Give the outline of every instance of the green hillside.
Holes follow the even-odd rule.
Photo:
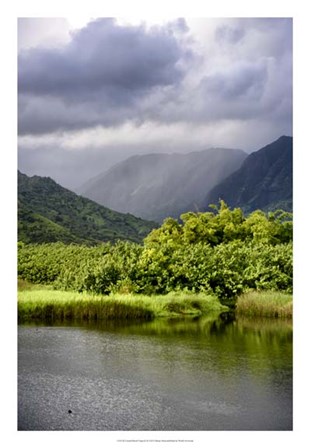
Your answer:
[[[93,244],[106,241],[115,242],[119,240],[128,240],[136,242],[140,242],[157,224],[141,219],[129,214],[118,213],[80,196],[62,187],[49,177],[29,176],[18,172],[18,240],[27,243],[39,243],[60,241],[66,243]]]

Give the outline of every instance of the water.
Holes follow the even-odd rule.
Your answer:
[[[158,320],[153,322],[136,324],[111,323],[98,325],[62,326],[19,326],[18,385],[18,430],[87,430],[130,431],[151,430],[155,431],[248,430],[292,430],[292,327],[290,322],[276,321],[234,320],[221,317],[216,320],[206,319],[175,321]]]

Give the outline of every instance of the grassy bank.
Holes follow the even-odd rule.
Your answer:
[[[237,315],[253,317],[271,317],[292,318],[293,310],[293,302],[292,295],[286,293],[270,291],[265,291],[261,292],[255,291],[244,293],[238,298],[236,308]]]
[[[223,312],[229,309],[221,304],[216,297],[204,294],[172,293],[165,295],[143,296],[145,295],[122,295],[98,296],[82,293],[63,291],[32,289],[34,290],[23,290],[18,292],[18,318],[20,323],[31,320],[44,320],[48,319],[59,320],[82,320],[133,319],[143,319],[150,320],[157,317],[199,316]]]

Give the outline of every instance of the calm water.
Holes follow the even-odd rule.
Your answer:
[[[182,430],[292,430],[292,325],[288,322],[245,320],[233,321],[223,317],[216,320],[205,319],[178,321],[157,320],[153,322],[130,325],[124,324],[65,326],[19,326],[18,382],[18,430],[116,430],[121,431],[157,430],[161,431]]]

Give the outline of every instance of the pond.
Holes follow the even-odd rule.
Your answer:
[[[18,430],[148,431],[261,430],[292,430],[292,321],[235,319],[232,315],[226,314],[216,318],[173,320],[160,319],[150,322],[139,323],[109,322],[98,324],[76,324],[22,325],[18,327]]]

